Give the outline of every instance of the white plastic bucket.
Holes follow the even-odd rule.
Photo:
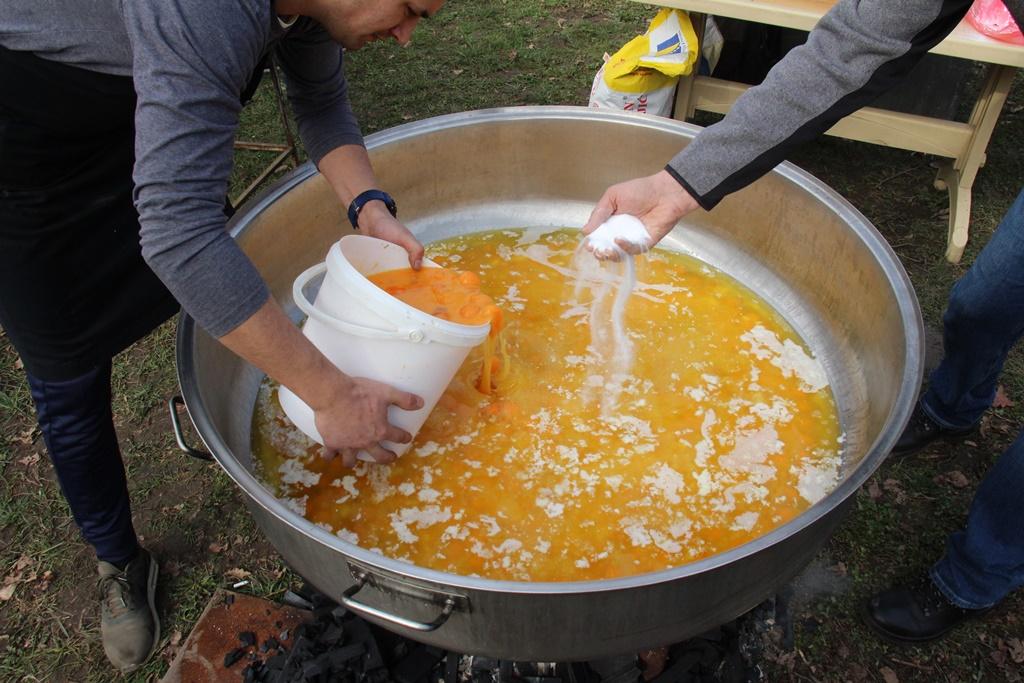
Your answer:
[[[490,325],[465,325],[443,320],[412,307],[387,293],[369,281],[366,276],[385,271],[408,267],[407,251],[397,245],[364,235],[347,235],[331,246],[326,261],[303,272],[293,283],[293,300],[308,317],[302,328],[305,335],[334,365],[350,376],[373,379],[420,396],[425,405],[415,412],[390,406],[389,421],[415,436],[472,348],[483,342],[490,331]],[[278,395],[284,412],[300,430],[319,443],[324,441],[315,427],[313,410],[287,388],[282,386]],[[323,273],[324,277],[314,302],[310,302],[304,290],[311,281]],[[410,445],[384,441],[382,445],[400,456]],[[424,259],[423,267],[440,267],[428,259]],[[359,458],[373,460],[364,450]]]

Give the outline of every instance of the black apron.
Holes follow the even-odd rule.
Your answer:
[[[40,379],[61,380],[77,377],[107,360],[171,316],[178,309],[175,300],[140,257],[139,222],[132,200],[133,183],[135,94],[131,78],[98,73],[0,48],[0,323],[20,355],[27,371]]]
[[[38,378],[57,381],[77,377],[115,355],[176,313],[178,304],[140,256],[138,216],[132,201],[133,184],[135,95],[132,78],[94,72],[0,47],[0,323],[21,357],[27,371]],[[261,63],[242,97],[243,102],[252,95],[265,64]]]

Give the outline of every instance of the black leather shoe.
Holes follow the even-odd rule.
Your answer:
[[[975,430],[974,426],[963,429],[950,429],[942,427],[929,417],[922,408],[919,400],[915,406],[909,421],[891,453],[895,455],[906,455],[917,451],[941,437],[963,437]]]
[[[909,643],[926,642],[940,637],[964,621],[984,614],[992,608],[964,609],[953,604],[941,593],[928,576],[924,576],[907,585],[895,586],[870,598],[863,603],[862,614],[864,622],[885,639],[896,642]]]

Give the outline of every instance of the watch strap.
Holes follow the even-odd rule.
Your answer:
[[[364,206],[367,202],[378,200],[383,202],[392,216],[397,217],[397,207],[393,198],[387,193],[378,189],[371,189],[363,192],[356,196],[350,204],[347,212],[349,221],[352,225],[353,229],[359,230],[358,219],[360,214]]]

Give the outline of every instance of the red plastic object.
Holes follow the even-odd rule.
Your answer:
[[[1024,46],[1024,35],[1001,0],[975,0],[967,15],[967,21],[977,30],[983,34],[996,39]]]

